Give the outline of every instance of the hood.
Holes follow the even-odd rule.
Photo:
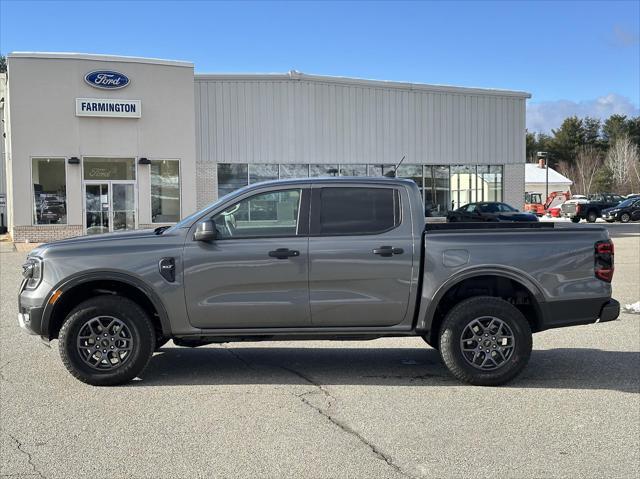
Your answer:
[[[539,221],[536,215],[528,213],[520,212],[503,212],[496,215],[499,221],[511,221],[516,222],[514,221],[529,222],[535,222]]]
[[[63,246],[77,244],[81,243],[86,244],[101,242],[101,243],[155,236],[154,229],[145,229],[141,230],[135,230],[111,233],[100,234],[80,236],[73,237],[43,244],[31,251],[29,255],[37,255],[41,252],[47,249],[54,248],[57,246]]]
[[[603,214],[615,212],[621,209],[623,209],[617,206],[613,206],[615,207],[612,207],[601,210],[602,215]]]

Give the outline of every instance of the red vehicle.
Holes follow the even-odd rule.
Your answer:
[[[560,199],[563,202],[571,198],[570,192],[554,191],[549,194],[544,204],[542,203],[541,194],[542,193],[530,192],[525,193],[525,202],[524,211],[532,213],[538,216],[542,216],[546,214],[554,203],[556,199]],[[560,216],[559,211],[556,217]]]
[[[557,207],[553,207],[548,209],[547,211],[547,215],[554,218],[557,218],[561,217],[561,209],[558,205]]]

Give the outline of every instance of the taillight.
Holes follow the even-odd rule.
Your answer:
[[[614,274],[614,246],[612,240],[608,240],[604,241],[599,241],[595,243],[595,275],[597,278],[606,282],[611,282]]]
[[[581,207],[580,204],[576,204],[576,208],[575,210],[576,214],[579,214],[580,212]]]

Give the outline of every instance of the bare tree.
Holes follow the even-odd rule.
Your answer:
[[[592,146],[583,146],[578,149],[575,164],[575,181],[580,184],[583,194],[589,195],[597,174],[604,162],[601,152],[596,148]]]
[[[632,143],[628,136],[624,135],[616,140],[607,153],[606,164],[612,174],[614,184],[618,190],[622,190],[632,182],[634,173],[637,168],[634,167],[638,160],[638,155],[637,146]]]
[[[577,169],[575,164],[564,160],[559,162],[557,168],[560,174],[572,180],[573,184],[570,189],[572,194],[583,194],[584,189],[581,181],[578,174]]]

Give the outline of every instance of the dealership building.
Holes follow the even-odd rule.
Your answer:
[[[310,75],[293,71],[283,74],[195,74],[192,62],[86,54],[29,52],[8,54],[8,72],[0,78],[2,125],[2,191],[5,199],[4,220],[15,241],[41,242],[72,236],[172,224],[223,195],[247,185],[269,179],[322,176],[382,176],[404,159],[396,175],[414,180],[420,188],[427,208],[436,216],[473,201],[502,201],[522,208],[525,180],[525,115],[527,92],[444,86]]]

